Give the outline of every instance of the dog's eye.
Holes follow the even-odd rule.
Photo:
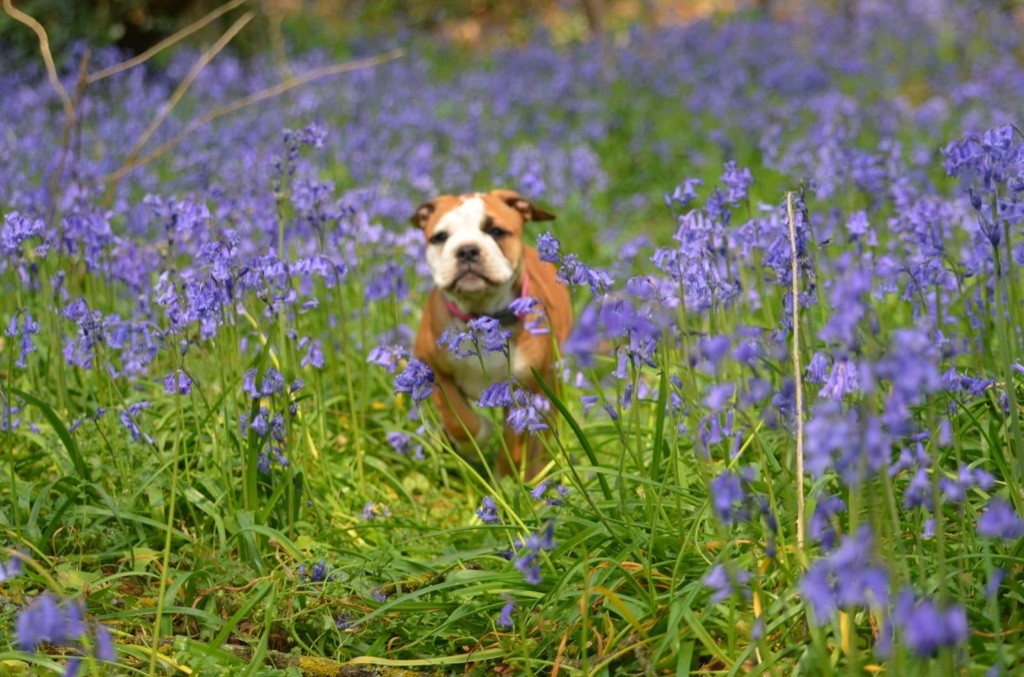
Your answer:
[[[434,234],[428,241],[432,244],[443,244],[448,238],[448,234],[442,231]]]
[[[492,237],[497,240],[508,235],[509,232],[498,227],[493,225],[489,225],[484,228],[484,232]]]

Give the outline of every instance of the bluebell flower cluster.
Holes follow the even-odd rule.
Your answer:
[[[427,365],[413,358],[403,371],[396,375],[394,385],[396,393],[405,393],[410,395],[414,403],[419,403],[428,398],[433,390],[435,379],[434,374]]]
[[[68,676],[76,675],[81,666],[83,641],[89,638],[96,660],[112,662],[116,660],[114,644],[110,631],[101,623],[89,623],[84,618],[84,608],[76,600],[60,604],[54,596],[47,592],[41,595],[19,612],[15,624],[15,644],[22,651],[33,653],[43,643],[76,647],[78,652],[70,657],[64,674]]]
[[[525,581],[533,586],[541,583],[543,579],[541,572],[540,552],[549,551],[555,549],[554,532],[554,520],[549,520],[543,528],[527,537],[525,541],[517,548],[513,562],[514,567],[522,573]]]

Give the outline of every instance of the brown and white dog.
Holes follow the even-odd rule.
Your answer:
[[[536,250],[522,242],[525,221],[544,221],[556,218],[511,190],[493,190],[488,193],[440,196],[420,206],[411,221],[425,232],[426,256],[434,284],[426,304],[415,344],[415,357],[430,366],[437,380],[433,398],[448,437],[459,451],[471,451],[476,443],[482,450],[493,430],[489,420],[475,412],[469,401],[478,399],[487,384],[508,379],[509,371],[520,384],[534,392],[540,392],[531,368],[549,382],[556,351],[569,334],[572,324],[571,303],[567,289],[557,282],[554,265],[541,261]],[[508,356],[498,353],[459,359],[437,341],[449,326],[464,329],[467,323],[478,316],[496,317],[511,333]],[[533,436],[528,442],[506,425],[504,435],[507,452],[499,451],[495,470],[498,475],[510,475],[525,467],[529,479],[546,463],[540,442]],[[527,329],[523,321],[508,309],[515,299],[528,296],[537,300],[545,313],[548,333],[536,333]]]

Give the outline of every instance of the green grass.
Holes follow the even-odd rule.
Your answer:
[[[16,553],[25,558],[26,575],[0,583],[0,628],[12,629],[18,610],[43,589],[88,603],[88,616],[112,629],[118,646],[118,668],[87,664],[94,674],[351,674],[342,669],[374,665],[375,674],[492,674],[862,674],[880,663],[871,654],[882,613],[861,607],[821,628],[812,623],[798,583],[822,549],[796,543],[795,434],[769,421],[768,406],[736,407],[734,429],[742,432],[735,456],[730,435],[703,453],[698,442],[708,386],[747,380],[751,369],[728,359],[714,374],[690,364],[698,338],[779,326],[786,293],[752,257],[733,273],[746,289],[758,289],[761,303],[677,313],[678,339],[659,344],[655,367],[633,363],[626,379],[608,379],[617,362],[606,350],[583,373],[592,383],[605,382],[595,413],[608,403],[617,416],[585,415],[579,397],[592,392],[567,384],[552,399],[549,480],[569,488],[562,505],[548,505],[512,478],[493,483],[478,459],[463,459],[448,449],[431,406],[422,409],[423,430],[409,418],[410,400],[394,394],[393,376],[366,360],[379,335],[417,323],[416,303],[366,302],[367,277],[382,254],[360,249],[345,285],[312,289],[320,307],[294,316],[266,317],[266,300],[248,293],[214,338],[202,339],[189,327],[190,349],[182,355],[172,333],[146,378],[126,379],[107,370],[124,368],[116,352],[101,344],[90,368],[73,368],[63,359],[61,337],[75,330],[42,289],[63,272],[70,295],[106,312],[131,311],[116,284],[88,271],[80,255],[38,257],[39,288],[23,285],[6,269],[4,320],[16,309],[30,309],[42,327],[26,369],[16,367],[16,338],[0,337],[3,391],[27,422],[0,437],[0,528],[5,562]],[[1001,280],[1014,307],[1009,320],[950,318],[951,329],[983,347],[958,357],[960,370],[999,376],[999,382],[949,415],[953,443],[921,442],[931,456],[936,497],[940,476],[953,478],[959,464],[982,465],[1000,478],[993,491],[974,491],[961,507],[939,502],[931,514],[901,505],[909,477],[880,474],[849,490],[832,474],[807,481],[808,515],[823,491],[840,493],[852,509],[834,525],[846,535],[869,523],[893,581],[965,605],[973,632],[963,648],[918,660],[900,642],[884,669],[890,674],[981,674],[998,659],[1011,670],[1024,662],[1021,568],[1024,544],[983,542],[974,530],[983,499],[999,492],[1021,510],[1015,340],[1021,284],[1012,268]],[[684,130],[656,96],[631,101],[631,87],[608,95],[618,134],[595,144],[611,183],[604,193],[570,199],[554,227],[565,249],[594,264],[614,265],[618,253],[601,238],[614,227],[618,243],[640,233],[668,245],[677,222],[659,198],[684,176],[700,176],[707,189],[718,184],[725,151],[700,131],[715,126],[708,119]],[[747,489],[767,502],[765,512],[728,529],[715,519],[709,485],[718,474],[745,466],[758,469]],[[860,329],[864,361],[886,354],[894,329],[915,325],[917,300],[888,295],[869,302],[879,330]],[[736,220],[752,218],[761,199],[776,205],[797,182],[764,167],[754,142],[738,140],[732,154],[755,173],[753,195]],[[542,583],[533,586],[499,553],[553,521],[555,546],[540,553]],[[15,650],[10,633],[0,644],[0,674],[60,671],[65,650],[51,645],[32,655]],[[251,420],[264,408],[285,418],[282,450],[289,463],[257,472],[268,437],[238,425],[241,415]],[[755,573],[748,594],[713,603],[704,579],[717,564]],[[802,308],[800,364],[827,347],[817,334],[834,312],[826,302]],[[243,392],[244,375],[252,369],[259,385],[271,369],[306,385],[295,392],[253,399]],[[848,243],[812,242],[808,268],[824,286]],[[866,208],[875,197],[850,187],[828,204],[810,203],[813,216]],[[935,432],[955,395],[938,392],[914,412],[914,421]],[[788,353],[763,360],[758,371],[777,390],[793,373]],[[950,264],[961,277],[950,305],[961,309],[989,279],[964,277],[961,264]],[[385,436],[390,431],[408,431],[423,448],[423,460],[393,452]],[[304,350],[295,336],[324,337],[325,368],[301,366]],[[159,374],[185,370],[196,382],[189,395],[166,395]],[[629,149],[631,138],[661,139],[673,148],[666,158]],[[118,418],[130,404],[150,402],[133,417],[144,436],[134,441]],[[989,601],[983,591],[996,565],[1008,569],[1003,594]],[[494,497],[503,521],[486,525],[474,514],[484,496]],[[874,391],[849,404],[865,412],[878,410],[886,393]],[[626,384],[649,388],[629,409],[620,404]],[[652,199],[638,211],[611,207],[639,192]],[[584,203],[619,222],[587,224]],[[1004,416],[997,389],[1010,382],[1011,416]],[[499,612],[514,600],[513,628],[498,627]],[[886,203],[872,211],[873,222],[884,223],[897,209]],[[277,217],[282,233],[295,215],[283,200]],[[819,297],[824,293],[805,273],[802,290]],[[935,538],[921,538],[928,516],[936,519]],[[322,176],[345,177],[344,166],[323,166]],[[327,578],[312,582],[311,569],[323,560]],[[589,301],[589,291],[575,290],[577,312]],[[678,413],[666,413],[673,394],[683,403]],[[806,383],[806,400],[816,402],[818,386]],[[952,188],[934,166],[939,192]],[[881,249],[898,246],[883,229]],[[931,132],[908,132],[908,145]]]

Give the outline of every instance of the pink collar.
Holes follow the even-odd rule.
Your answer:
[[[511,308],[506,308],[496,313],[484,315],[479,315],[467,313],[463,311],[451,300],[446,298],[445,301],[447,309],[452,315],[466,323],[483,316],[487,316],[495,318],[504,326],[508,326],[515,323],[518,318]],[[524,270],[520,298],[527,298],[529,290],[529,278]]]

